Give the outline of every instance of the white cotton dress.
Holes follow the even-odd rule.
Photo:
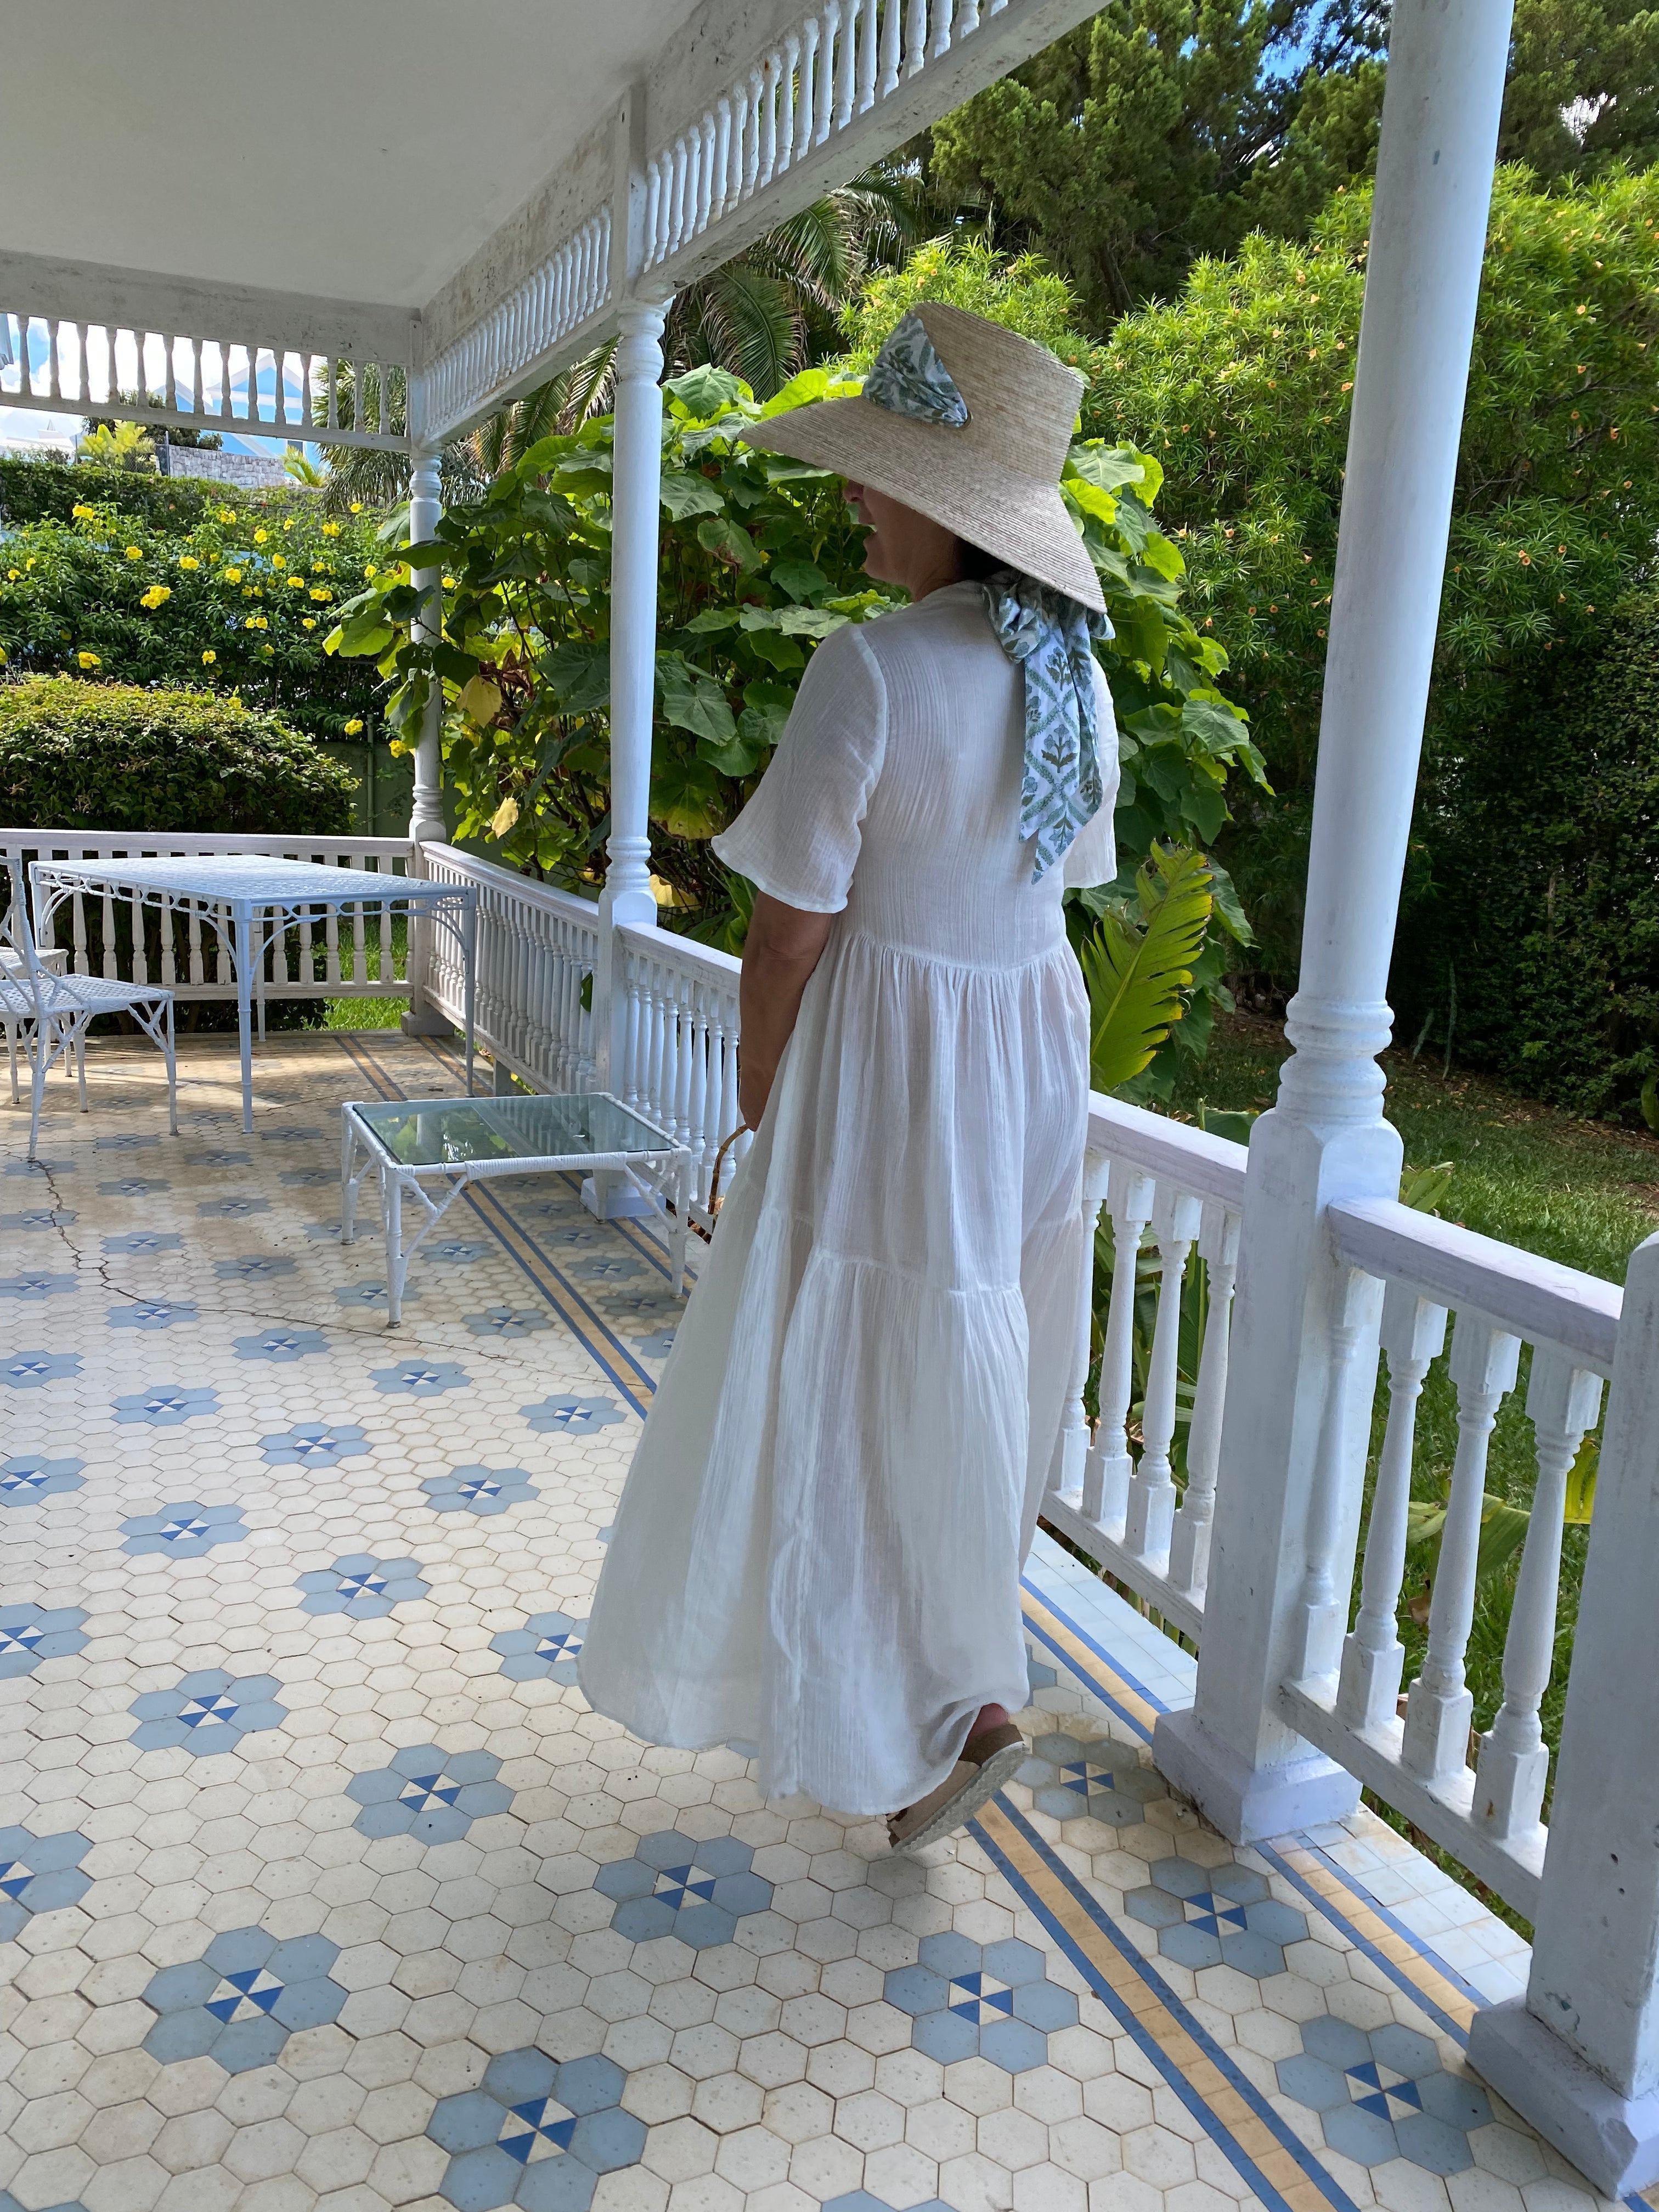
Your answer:
[[[789,906],[837,917],[675,1341],[627,1480],[580,1662],[588,1702],[649,1742],[693,1748],[735,1739],[759,1745],[761,1789],[857,1814],[892,1814],[945,1778],[981,1705],[1029,1700],[1018,1589],[1079,1339],[1085,1278],[1080,1183],[1087,1115],[1087,998],[1062,926],[1061,888],[1111,879],[1117,760],[1112,708],[1097,669],[1106,801],[1062,862],[1033,885],[1033,844],[1019,840],[1024,679],[993,635],[978,586],[963,582],[823,642],[808,666],[786,733],[753,799],[714,847],[724,862]]]

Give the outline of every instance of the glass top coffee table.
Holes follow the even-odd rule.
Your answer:
[[[387,1249],[388,1327],[398,1324],[409,1262],[446,1213],[472,1182],[495,1177],[569,1170],[618,1173],[643,1194],[662,1222],[676,1296],[683,1285],[693,1156],[690,1148],[604,1092],[347,1103],[342,1106],[342,1243],[351,1243],[360,1184],[372,1167],[379,1174]],[[403,1233],[403,1202],[406,1193],[417,1201],[425,1218],[406,1243]]]

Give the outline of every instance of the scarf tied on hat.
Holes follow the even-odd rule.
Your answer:
[[[1010,659],[1024,669],[1025,738],[1018,835],[1036,842],[1033,884],[1061,858],[1103,802],[1091,642],[1114,635],[1108,617],[1010,568],[981,586],[992,629]],[[967,425],[969,411],[918,313],[904,316],[879,350],[865,381],[862,397],[895,414],[954,428]]]

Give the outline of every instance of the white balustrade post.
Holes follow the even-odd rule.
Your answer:
[[[411,848],[408,866],[412,875],[427,875],[423,843],[446,842],[447,834],[441,799],[442,684],[434,678],[414,752],[415,782],[409,836]],[[429,1005],[425,995],[433,953],[433,924],[428,916],[410,916],[408,924],[408,974],[410,1003],[400,1023],[404,1034],[448,1036],[453,1024]],[[412,469],[409,511],[410,544],[429,542],[441,516],[438,453],[428,449],[416,454]],[[430,642],[442,635],[441,571],[427,568],[413,574],[412,583],[427,594],[425,606],[412,626],[415,637]]]
[[[1097,1225],[1108,1187],[1111,1163],[1106,1155],[1091,1152],[1085,1154],[1081,1210],[1084,1231],[1082,1260],[1083,1288],[1079,1320],[1079,1334],[1063,1417],[1048,1476],[1048,1488],[1077,1504],[1081,1498],[1090,1437],[1083,1396],[1086,1382],[1091,1338],[1093,1276]]]
[[[1330,629],[1299,988],[1285,1026],[1292,1047],[1275,1107],[1252,1129],[1219,1485],[1194,1708],[1158,1718],[1153,1755],[1165,1775],[1233,1840],[1273,1836],[1349,1812],[1359,1785],[1308,1744],[1284,1716],[1279,1690],[1289,1675],[1345,1274],[1324,1230],[1332,1200],[1395,1197],[1402,1150],[1382,1114],[1382,1077],[1374,1058],[1391,1036],[1385,994],[1431,670],[1510,36],[1508,0],[1398,0],[1395,8]],[[1357,1526],[1358,1496],[1344,1504],[1344,1528]]]
[[[1138,1256],[1141,1237],[1152,1214],[1157,1195],[1152,1178],[1120,1161],[1113,1163],[1109,1177],[1108,1204],[1114,1235],[1114,1265],[1098,1397],[1099,1416],[1096,1435],[1085,1458],[1083,1495],[1084,1516],[1119,1537],[1125,1528],[1133,1465],[1127,1446],[1127,1425],[1133,1389],[1133,1340]]]
[[[1188,1432],[1187,1488],[1171,1528],[1168,1572],[1176,1591],[1201,1605],[1206,1586],[1221,1437],[1222,1416],[1230,1359],[1231,1322],[1239,1241],[1240,1220],[1219,1200],[1204,1201],[1198,1251],[1207,1269],[1208,1304]]]
[[[1640,1246],[1630,1262],[1609,1396],[1526,1996],[1476,2013],[1468,2048],[1470,2065],[1608,2197],[1627,2197],[1659,2181],[1659,1823],[1656,1822],[1655,1777],[1659,1774],[1659,1668],[1652,1662],[1656,1529],[1659,1529],[1659,1236]]]
[[[1125,1543],[1133,1556],[1151,1563],[1166,1559],[1177,1494],[1172,1477],[1171,1452],[1176,1430],[1178,1360],[1182,1302],[1187,1261],[1201,1223],[1201,1200],[1189,1194],[1169,1190],[1161,1200],[1152,1226],[1160,1266],[1157,1310],[1142,1415],[1143,1450],[1129,1492]]]
[[[1405,1652],[1397,1633],[1397,1607],[1404,1571],[1417,1407],[1429,1366],[1443,1347],[1447,1312],[1403,1285],[1390,1283],[1385,1290],[1380,1340],[1389,1361],[1389,1413],[1364,1556],[1360,1610],[1342,1652],[1337,1700],[1338,1716],[1356,1729],[1367,1733],[1393,1729]]]
[[[605,886],[599,904],[599,937],[592,996],[598,1089],[616,1091],[623,1078],[627,1032],[627,1008],[619,927],[655,928],[658,914],[650,880],[648,803],[653,720],[662,430],[661,342],[668,301],[660,295],[623,302],[615,371],[611,607],[611,826]],[[583,1187],[584,1201],[601,1217],[642,1209],[646,1202],[621,1179],[590,1177]]]
[[[1600,1413],[1601,1377],[1573,1366],[1566,1354],[1540,1347],[1534,1354],[1526,1406],[1536,1437],[1538,1474],[1505,1644],[1504,1702],[1480,1746],[1474,1812],[1492,1835],[1505,1838],[1531,1833],[1540,1822],[1550,1757],[1539,1718],[1553,1655],[1567,1477],[1583,1437]]]

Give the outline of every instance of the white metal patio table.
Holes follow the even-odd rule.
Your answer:
[[[263,1036],[264,1012],[263,979],[267,953],[291,927],[354,908],[426,916],[454,935],[463,957],[465,977],[464,1025],[468,1088],[472,1077],[477,891],[471,885],[258,855],[33,861],[30,866],[36,942],[50,944],[52,918],[58,906],[77,894],[91,893],[168,912],[183,910],[213,927],[234,972],[240,1035],[244,1130],[252,1129],[252,1012],[257,990]]]
[[[693,1158],[691,1148],[604,1092],[347,1103],[342,1106],[342,1243],[353,1242],[359,1186],[372,1166],[379,1172],[386,1243],[388,1327],[398,1325],[409,1261],[455,1201],[475,1181],[557,1171],[619,1174],[644,1195],[663,1223],[675,1295],[683,1286]],[[414,1238],[404,1242],[402,1212],[405,1192],[418,1200],[425,1216]]]

